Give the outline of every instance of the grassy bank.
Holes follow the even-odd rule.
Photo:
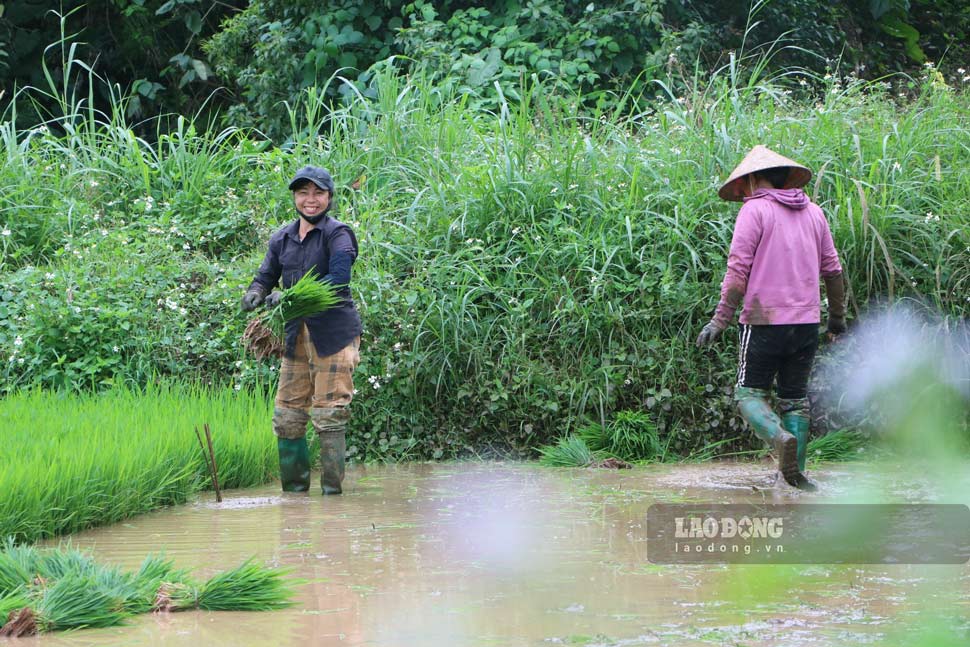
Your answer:
[[[256,485],[272,479],[277,472],[275,444],[269,429],[271,406],[266,399],[243,390],[173,387],[149,387],[144,390],[115,389],[100,395],[55,394],[38,390],[9,395],[0,401],[0,426],[3,430],[4,450],[0,455],[0,537],[31,541],[110,523],[163,506],[180,503],[210,483],[194,429],[208,422],[212,431],[221,487],[233,488]]]
[[[820,80],[824,94],[803,96],[797,75],[768,79],[732,66],[703,79],[685,81],[691,89],[638,114],[580,112],[578,100],[530,83],[495,113],[471,110],[465,97],[387,72],[374,81],[374,95],[348,95],[344,109],[326,112],[316,89],[291,107],[292,138],[275,148],[250,131],[205,132],[187,120],[152,143],[135,138],[125,123],[122,97],[110,116],[88,112],[76,98],[47,127],[22,132],[0,123],[0,224],[4,286],[0,291],[0,378],[7,393],[29,386],[99,389],[118,384],[144,384],[156,374],[236,385],[274,379],[273,366],[242,357],[238,339],[246,323],[237,302],[261,258],[269,232],[294,217],[285,184],[293,169],[309,161],[328,166],[338,180],[338,215],[355,227],[362,245],[352,284],[365,324],[351,441],[353,455],[370,459],[527,452],[591,421],[605,424],[619,410],[645,411],[655,422],[660,444],[681,456],[731,437],[737,450],[747,443],[731,401],[735,348],[730,338],[713,351],[695,350],[693,340],[714,309],[737,206],[717,200],[716,187],[752,144],[765,143],[818,171],[807,189],[828,214],[850,283],[850,319],[864,315],[872,302],[911,299],[961,318],[970,310],[970,217],[965,207],[970,190],[970,100],[962,88],[944,88],[932,69],[902,98],[886,85],[836,77]]]

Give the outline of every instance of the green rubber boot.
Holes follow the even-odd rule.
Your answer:
[[[783,427],[781,420],[769,404],[767,391],[748,387],[736,387],[734,397],[742,416],[757,436],[773,448],[778,462],[778,470],[789,485],[801,488],[808,482],[799,469],[797,457],[799,445],[797,439]]]
[[[305,436],[297,439],[277,438],[282,490],[286,492],[305,492],[309,490],[310,484],[310,467],[308,447]]]
[[[779,399],[779,407],[782,412],[781,418],[783,427],[797,439],[797,462],[799,470],[806,482],[801,485],[802,489],[811,490],[817,489],[816,485],[810,480],[805,477],[807,448],[809,437],[811,419],[808,410],[808,399]]]
[[[332,429],[319,433],[321,453],[322,483],[322,493],[325,495],[342,494],[341,484],[345,474],[345,463],[346,441],[344,428],[337,430]]]

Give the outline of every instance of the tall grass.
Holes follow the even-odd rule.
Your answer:
[[[271,376],[266,365],[240,359],[238,299],[259,263],[269,231],[294,217],[285,186],[288,173],[307,162],[328,166],[338,180],[337,215],[355,227],[362,246],[351,284],[365,323],[350,453],[373,459],[455,456],[467,451],[528,452],[592,419],[604,424],[616,411],[656,407],[658,441],[680,455],[725,439],[738,424],[731,397],[720,388],[733,382],[734,340],[703,352],[691,344],[716,303],[737,206],[718,201],[715,188],[754,143],[764,143],[816,169],[809,191],[828,214],[850,285],[850,317],[864,313],[871,301],[917,297],[959,317],[970,311],[970,231],[964,206],[970,190],[970,102],[965,91],[914,78],[916,93],[900,99],[889,86],[841,77],[820,80],[821,94],[804,92],[795,73],[770,76],[759,62],[736,59],[708,76],[665,85],[668,96],[647,106],[606,114],[583,112],[581,101],[527,80],[512,104],[494,87],[500,109],[492,113],[471,110],[467,98],[395,72],[392,61],[374,74],[376,95],[353,93],[335,110],[324,106],[320,87],[289,108],[294,132],[284,148],[268,148],[255,132],[207,132],[182,118],[152,143],[135,138],[125,121],[122,98],[109,115],[92,115],[76,97],[46,130],[18,131],[7,122],[0,127],[0,224],[12,233],[1,240],[4,267],[11,279],[0,309],[0,356],[5,390],[36,384],[86,389],[147,381],[154,372],[240,383]],[[343,187],[363,176],[359,192]]]
[[[276,453],[269,426],[271,407],[266,398],[251,392],[179,386],[149,386],[142,390],[118,389],[99,395],[60,394],[35,390],[13,394],[0,401],[0,425],[3,429],[4,450],[0,455],[0,536],[30,541],[118,521],[135,514],[186,501],[194,493],[211,486],[193,428],[208,423],[212,428],[221,484],[229,488],[251,486],[271,480],[276,472]],[[0,564],[0,581],[6,578]]]

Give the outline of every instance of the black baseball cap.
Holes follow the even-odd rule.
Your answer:
[[[306,166],[296,172],[289,184],[289,190],[293,191],[298,185],[305,181],[310,181],[322,190],[334,192],[334,182],[329,172],[322,167]]]

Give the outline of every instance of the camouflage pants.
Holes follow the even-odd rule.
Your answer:
[[[360,360],[359,350],[360,338],[356,338],[348,345],[336,353],[325,357],[319,356],[304,325],[299,333],[293,357],[284,357],[281,366],[272,427],[276,436],[283,438],[300,438],[306,435],[306,423],[311,420],[317,433],[342,430],[350,419],[349,406],[354,394],[353,373]]]

